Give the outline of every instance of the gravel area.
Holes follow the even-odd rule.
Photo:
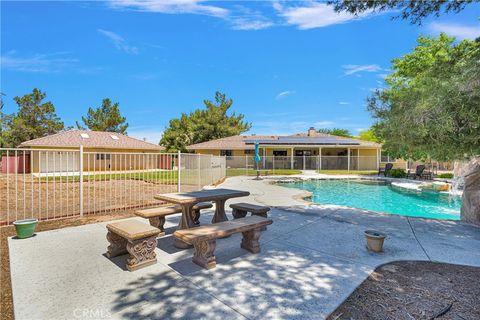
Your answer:
[[[480,268],[476,267],[439,263],[412,261],[402,261],[389,263],[379,267],[327,318],[331,320],[352,319],[444,319],[469,320],[480,319]]]

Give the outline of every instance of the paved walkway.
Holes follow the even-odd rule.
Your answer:
[[[327,316],[361,283],[376,266],[394,260],[428,260],[480,266],[480,228],[458,222],[422,219],[367,212],[362,210],[328,206],[307,205],[301,200],[294,200],[302,191],[269,184],[268,180],[256,181],[246,177],[229,178],[220,186],[251,191],[251,196],[235,200],[268,204],[275,207],[270,214],[274,222],[261,237],[262,253],[253,255],[239,248],[240,234],[217,242],[217,268],[210,270],[202,269],[191,262],[192,250],[179,250],[173,247],[171,235],[179,219],[179,215],[167,217],[167,236],[159,239],[157,255],[159,261],[156,265],[133,272],[125,271],[125,256],[109,260],[104,255],[107,244],[105,223],[94,224],[39,233],[33,238],[21,240],[9,239],[15,313],[16,319],[112,318],[119,319],[321,319]],[[389,236],[385,244],[385,253],[371,254],[364,247],[363,230],[372,228],[384,230]],[[213,212],[201,216],[202,223],[209,223]]]

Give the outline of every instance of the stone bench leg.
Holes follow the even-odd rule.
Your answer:
[[[157,239],[156,235],[151,237],[130,241],[128,241],[127,246],[127,250],[129,254],[129,258],[127,260],[127,269],[130,271],[134,271],[140,268],[155,264],[157,260],[156,255],[154,251],[157,246]]]
[[[247,211],[242,210],[234,208],[233,210],[232,208],[232,214],[235,220],[236,219],[243,218],[247,215]]]
[[[252,213],[252,217],[254,215],[259,216],[264,218],[268,218],[267,213]],[[262,231],[266,231],[267,230],[267,226],[262,226],[260,230]]]
[[[165,235],[164,223],[165,225],[165,217],[151,217],[153,218],[149,218],[150,225],[159,229],[160,229],[160,234],[157,236],[160,237]]]
[[[192,261],[198,265],[206,269],[211,269],[216,267],[216,259],[214,255],[214,251],[216,246],[216,239],[212,239],[214,240],[201,241],[194,243],[194,255]]]
[[[200,225],[199,219],[200,217],[200,210],[191,210],[193,211],[193,215],[192,219],[193,221],[196,226]]]
[[[112,258],[121,255],[126,254],[127,252],[126,245],[127,247],[127,240],[120,236],[108,230],[106,238],[110,245],[107,247],[107,251],[106,255],[108,258]]]
[[[260,247],[259,240],[261,233],[260,227],[249,231],[243,232],[242,231],[243,239],[242,237],[241,248],[242,248],[253,253],[259,253],[260,251]]]

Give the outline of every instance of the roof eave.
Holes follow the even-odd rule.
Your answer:
[[[135,150],[164,150],[166,149],[162,146],[157,147],[159,148],[151,147],[147,147],[143,148],[139,147],[122,147],[116,146],[116,147],[94,146],[84,146],[85,149],[114,149]],[[73,146],[63,145],[65,146],[51,145],[29,145],[21,144],[17,147],[20,148],[50,148],[54,149],[55,148],[68,149],[78,149],[81,147],[77,145]]]

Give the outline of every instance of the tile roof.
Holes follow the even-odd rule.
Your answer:
[[[260,135],[238,136],[233,136],[200,143],[188,146],[187,149],[192,151],[195,150],[243,150],[254,149],[254,142],[259,140],[260,144],[269,145],[335,145],[351,145],[367,147],[382,147],[378,143],[351,138],[337,136],[326,134],[316,134],[313,136],[309,136],[305,134],[293,134],[295,135],[283,136],[272,135],[268,136]]]
[[[204,142],[187,146],[187,150],[202,150],[200,149],[209,150],[243,150],[254,149],[254,145],[248,145],[244,142],[247,140],[257,139],[266,140],[274,140],[278,138],[278,136],[272,135],[267,136],[265,135],[254,135],[244,136],[238,135]]]
[[[127,136],[119,133],[83,130],[68,130],[51,135],[23,142],[18,147],[46,147],[79,148],[81,144],[86,148],[117,149],[155,150],[156,151],[163,150],[164,147]]]

